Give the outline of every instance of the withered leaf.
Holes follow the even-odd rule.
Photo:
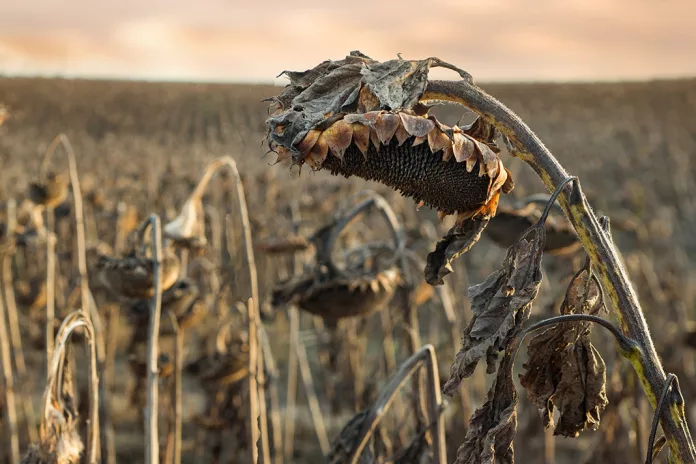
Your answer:
[[[280,108],[267,119],[269,143],[286,147],[294,147],[305,138],[307,133],[335,115],[373,110],[394,110],[415,108],[427,85],[428,70],[432,67],[437,66],[454,68],[450,65],[435,58],[427,58],[423,60],[411,60],[395,59],[380,63],[355,50],[343,60],[335,61],[324,61],[312,69],[301,72],[285,71],[283,74],[290,78],[290,83],[274,101]]]
[[[529,360],[524,366],[526,371],[520,378],[521,384],[527,389],[530,399],[539,409],[546,428],[554,426],[553,415],[556,408],[560,410],[560,418],[553,434],[574,437],[586,427],[596,430],[599,426],[601,413],[607,405],[605,386],[605,365],[600,355],[591,343],[589,333],[585,324],[574,324],[568,323],[558,325],[537,335],[531,340],[528,348]]]
[[[512,377],[512,370],[514,362],[513,354],[514,350],[509,349],[501,362],[500,369],[483,405],[472,415],[464,442],[458,449],[455,464],[514,464],[513,442],[517,428],[517,395]]]
[[[469,292],[473,314],[471,321],[463,332],[462,346],[451,368],[450,377],[442,390],[447,394],[453,394],[463,379],[472,375],[479,361],[485,356],[488,374],[495,372],[498,353],[521,331],[521,327],[529,317],[532,303],[536,297],[542,280],[541,260],[544,243],[544,230],[541,225],[530,229],[531,239],[522,238],[509,249],[501,268],[490,275],[483,283],[470,287]]]
[[[328,456],[328,462],[331,464],[342,464],[347,462],[352,455],[353,451],[358,444],[358,440],[361,436],[361,432],[366,420],[370,418],[370,407],[356,414],[347,424],[346,424],[337,437],[333,440],[331,450]],[[367,463],[372,462],[369,447],[366,446],[358,462],[363,463]]]
[[[605,365],[600,355],[591,342],[590,335],[591,325],[587,322],[560,323],[533,337],[528,346],[529,359],[524,366],[526,370],[520,377],[521,383],[528,391],[530,401],[538,407],[546,428],[554,426],[553,415],[556,407],[560,412],[560,418],[553,434],[574,437],[586,427],[596,430],[600,422],[600,415],[607,405]],[[585,267],[576,273],[569,285],[561,310],[563,314],[589,313],[594,315],[604,307],[601,295],[601,289],[597,280],[591,273],[588,262]]]
[[[437,244],[435,250],[427,255],[427,262],[425,270],[425,280],[431,285],[440,285],[444,284],[443,278],[453,271],[451,263],[460,256],[468,251],[479,239],[488,222],[488,218],[474,218],[466,220],[463,224],[455,224]]]

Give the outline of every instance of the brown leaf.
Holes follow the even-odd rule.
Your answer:
[[[590,338],[590,324],[586,322],[560,323],[533,337],[528,346],[529,359],[525,365],[526,372],[520,376],[521,384],[527,389],[530,401],[538,407],[546,428],[554,426],[553,415],[556,407],[560,412],[560,418],[553,434],[575,437],[586,427],[596,430],[600,422],[600,414],[607,405],[605,365],[600,355],[592,344]],[[561,307],[562,314],[597,313],[604,307],[599,284],[587,265],[572,278]]]
[[[443,278],[453,271],[451,264],[454,260],[469,250],[479,239],[488,222],[487,218],[473,218],[466,221],[461,225],[458,224],[452,227],[448,232],[437,244],[435,250],[428,255],[425,271],[425,280],[431,285],[440,285],[444,284]]]
[[[508,351],[501,362],[500,369],[483,405],[472,415],[464,442],[458,449],[455,464],[514,464],[513,442],[517,428],[517,394],[512,377],[513,357],[514,350],[509,347]]]
[[[541,265],[542,252],[544,245],[544,230],[541,226],[530,229],[531,239],[523,238],[510,248],[501,269],[490,275],[483,283],[473,286],[469,290],[473,316],[463,333],[462,346],[451,368],[450,377],[442,390],[447,394],[453,394],[463,379],[472,375],[479,361],[485,356],[488,374],[495,372],[495,364],[499,352],[503,350],[514,336],[519,333],[523,324],[529,317],[532,303],[537,295],[542,278]]]
[[[528,348],[529,360],[524,366],[526,371],[520,378],[521,384],[527,389],[530,401],[538,407],[547,428],[554,426],[553,415],[556,408],[560,410],[560,418],[553,434],[574,437],[587,426],[595,431],[599,427],[601,413],[607,405],[605,386],[605,365],[601,357],[590,341],[589,332],[583,324],[560,324],[536,336],[531,340]]]
[[[337,437],[333,440],[331,450],[328,456],[328,462],[332,464],[342,464],[348,461],[354,450],[358,444],[358,439],[360,438],[362,429],[370,415],[370,409],[368,408],[358,413],[346,424]],[[360,462],[370,462],[365,459],[369,447],[366,447],[359,461]]]

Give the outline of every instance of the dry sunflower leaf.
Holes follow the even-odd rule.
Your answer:
[[[554,426],[553,416],[556,408],[560,410],[560,417],[553,434],[574,437],[586,427],[596,430],[600,423],[600,416],[608,402],[606,394],[606,369],[603,359],[590,340],[590,325],[586,322],[570,322],[559,324],[535,336],[530,342],[528,348],[529,359],[525,365],[526,372],[520,376],[521,385],[527,389],[530,401],[538,407],[546,428]],[[566,297],[561,307],[562,314],[590,313],[595,314],[603,308],[601,289],[595,277],[591,274],[589,263],[573,277],[566,293]]]
[[[513,440],[517,429],[517,394],[512,377],[512,370],[514,362],[513,349],[509,349],[501,362],[496,378],[487,395],[486,401],[472,416],[469,423],[469,429],[463,443],[458,449],[455,464],[514,464]]]
[[[331,450],[328,456],[328,462],[332,464],[341,464],[347,462],[358,444],[357,442],[361,435],[361,431],[364,425],[365,421],[369,419],[370,415],[370,408],[357,413],[343,428],[337,437],[333,440]],[[363,453],[359,462],[370,462],[363,459],[366,453]]]
[[[444,282],[443,278],[452,272],[451,263],[460,256],[468,251],[479,239],[483,231],[488,223],[488,219],[477,219],[473,218],[467,220],[462,224],[457,224],[451,228],[445,236],[438,242],[434,251],[428,254],[425,272],[425,281],[431,285],[442,285]]]
[[[539,409],[546,427],[554,426],[553,415],[556,408],[560,410],[560,418],[553,434],[574,437],[587,426],[595,431],[599,427],[601,413],[607,405],[605,386],[605,365],[601,357],[590,341],[589,333],[585,328],[579,329],[584,332],[578,337],[577,324],[574,328],[572,323],[562,323],[532,338],[529,345],[529,360],[524,366],[527,372],[520,376],[521,384],[527,389],[530,399]]]
[[[469,294],[473,313],[473,317],[463,333],[462,346],[451,368],[450,377],[442,390],[447,394],[453,394],[459,386],[463,378],[469,377],[474,371],[477,364],[482,358],[486,358],[488,374],[495,372],[495,364],[499,352],[503,350],[512,338],[518,334],[531,312],[531,305],[538,292],[542,278],[541,261],[545,235],[543,225],[534,227],[513,246],[509,250],[500,270],[493,273],[483,283],[470,287]],[[524,238],[531,235],[531,239]]]

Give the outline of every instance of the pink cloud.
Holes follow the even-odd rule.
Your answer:
[[[401,53],[408,58],[437,56],[466,68],[479,80],[636,79],[696,75],[696,61],[692,57],[696,31],[692,24],[696,6],[691,0],[674,0],[666,4],[644,0],[580,0],[523,2],[512,0],[470,2],[450,0],[383,2],[368,0],[338,2],[207,0],[190,1],[178,0],[128,0],[96,3],[85,0],[27,0],[0,5],[0,72],[26,74],[57,74],[106,77],[213,80],[271,81],[280,70],[307,68],[326,58],[340,58],[355,48],[379,59],[389,59]]]

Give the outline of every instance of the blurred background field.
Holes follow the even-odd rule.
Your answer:
[[[292,233],[291,206],[297,204],[301,214],[300,233],[307,235],[326,222],[350,195],[370,187],[386,197],[409,232],[409,246],[423,258],[452,221],[438,222],[434,213],[378,185],[353,178],[349,181],[277,164],[263,142],[267,104],[260,100],[277,94],[280,88],[260,85],[159,83],[22,78],[0,78],[0,99],[12,115],[0,129],[0,203],[26,197],[28,182],[35,180],[44,151],[57,133],[66,133],[76,152],[86,205],[87,246],[115,246],[118,209],[131,208],[135,224],[152,211],[161,215],[163,222],[173,219],[209,161],[229,154],[237,160],[247,194],[255,244]],[[637,289],[666,371],[678,374],[691,421],[696,423],[696,365],[690,336],[696,316],[696,79],[626,83],[568,84],[485,84],[481,86],[518,113],[539,136],[571,174],[578,176],[594,209],[610,218],[614,237]],[[545,437],[537,412],[527,404],[523,390],[516,447],[518,462],[642,462],[652,412],[631,369],[617,358],[613,342],[601,332],[594,335],[607,363],[609,404],[598,432],[584,432],[578,440]],[[306,348],[329,440],[334,438],[354,413],[371,402],[390,374],[380,351],[379,318],[375,315],[342,324],[334,331],[303,313],[300,339]],[[99,288],[94,288],[102,314],[115,340],[115,370],[112,374],[112,408],[119,462],[140,462],[143,447],[139,405],[131,393],[136,387],[128,344],[133,327],[121,309],[121,318]],[[221,246],[201,262],[201,285],[208,286],[213,273],[228,293],[225,302],[245,301],[249,296],[243,259],[221,238],[221,217],[235,209],[229,201],[230,181],[224,176],[214,179],[204,199],[211,242]],[[184,372],[184,429],[183,462],[198,462],[202,448],[238,446],[240,455],[223,449],[223,456],[247,456],[245,402],[213,444],[201,445],[201,430],[207,430],[198,418],[206,412],[206,382],[194,366]],[[291,271],[288,259],[265,255],[256,246],[264,324],[277,369],[268,378],[279,389],[276,411],[285,421],[289,333],[286,310],[270,308],[272,284]],[[480,282],[502,262],[505,252],[486,237],[458,263],[451,281],[458,325],[471,318],[465,293],[468,285]],[[37,404],[45,381],[41,313],[31,303],[18,298],[28,376],[22,385]],[[421,341],[436,346],[443,380],[458,346],[451,339],[452,323],[446,320],[436,299],[426,297],[419,308]],[[558,312],[558,300],[582,255],[544,258],[545,282],[533,310],[533,318]],[[59,317],[66,314],[75,277],[72,221],[68,203],[62,216],[56,216],[61,283],[57,295]],[[185,364],[193,363],[206,352],[206,344],[233,309],[207,296],[208,314],[187,336]],[[292,462],[319,462],[322,451],[300,386]],[[508,204],[545,189],[530,169],[518,159],[503,158],[515,177],[516,189],[502,201]],[[44,273],[41,251],[27,250],[14,279],[18,294]],[[448,449],[453,454],[462,440],[467,421],[458,397],[447,406]],[[390,304],[398,362],[405,360],[404,323],[398,302]],[[474,407],[480,405],[490,381],[480,369],[464,386]],[[351,240],[388,239],[375,218],[368,217]],[[392,413],[383,430],[395,449],[407,445],[396,426],[402,419]],[[434,111],[452,125],[464,114],[461,108],[447,106]],[[171,340],[164,336],[163,352],[171,352]],[[54,166],[65,166],[65,160],[56,155]],[[23,450],[28,436],[22,435]]]

